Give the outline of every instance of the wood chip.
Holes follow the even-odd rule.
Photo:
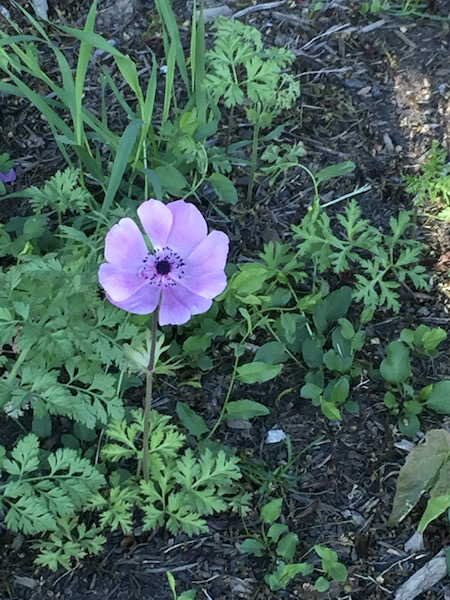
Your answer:
[[[415,573],[403,584],[397,590],[394,600],[412,600],[422,593],[427,591],[443,578],[446,576],[447,572],[444,550],[441,550],[436,556],[429,561],[420,569]]]
[[[411,48],[414,49],[416,49],[416,44],[409,39],[405,34],[398,30],[394,30],[394,33]]]
[[[285,4],[287,0],[278,0],[278,1],[267,3],[258,4],[253,6],[250,6],[237,12],[230,18],[234,18],[233,19],[242,17],[249,13],[260,11],[269,10],[276,8]]]

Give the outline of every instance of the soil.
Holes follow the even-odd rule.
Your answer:
[[[289,529],[298,533],[302,553],[318,542],[335,549],[349,569],[351,590],[335,587],[327,594],[319,594],[299,578],[284,591],[272,592],[262,583],[268,561],[241,555],[236,546],[244,531],[241,521],[227,515],[210,520],[211,534],[195,538],[157,533],[148,537],[137,528],[131,536],[110,535],[105,553],[69,572],[36,571],[29,541],[0,527],[0,599],[66,599],[164,600],[172,598],[164,572],[173,572],[180,590],[196,587],[197,597],[218,600],[271,600],[277,598],[379,600],[393,597],[400,585],[449,542],[450,531],[443,520],[428,526],[423,552],[406,552],[404,546],[416,529],[423,503],[398,528],[387,529],[398,471],[407,456],[401,438],[376,386],[363,376],[358,388],[360,413],[337,424],[322,417],[307,401],[300,400],[294,369],[275,385],[259,390],[272,409],[270,417],[256,420],[249,430],[221,429],[221,441],[237,447],[242,454],[267,463],[268,471],[286,461],[285,446],[265,444],[267,430],[278,427],[291,436],[294,453],[301,453],[288,481],[271,483],[285,497]],[[353,174],[322,186],[323,203],[368,183],[372,188],[358,197],[365,216],[383,231],[391,215],[412,205],[402,176],[416,172],[433,140],[438,140],[450,150],[449,1],[429,2],[422,16],[403,17],[391,12],[361,15],[361,2],[325,0],[321,9],[313,13],[307,0],[258,5],[230,0],[232,12],[255,7],[240,19],[261,29],[268,44],[288,47],[299,57],[294,66],[302,85],[301,97],[283,141],[305,143],[309,168],[314,172],[332,163],[352,159],[357,166]],[[254,204],[248,207],[242,199],[230,213],[226,227],[232,239],[234,261],[253,258],[269,239],[286,239],[291,224],[300,222],[313,196],[307,182],[295,172],[276,196],[264,180],[256,187]],[[405,293],[402,311],[397,317],[380,311],[367,330],[372,349],[368,356],[368,369],[378,366],[382,348],[398,335],[404,324],[421,322],[449,330],[446,289],[447,271],[439,266],[450,249],[448,225],[426,220],[420,230],[430,249],[424,263],[433,275],[433,291],[428,294]],[[26,101],[0,95],[0,149],[16,159],[18,178],[14,189],[40,184],[63,164],[41,117]],[[143,65],[147,46],[162,60],[162,44],[153,2],[136,0],[132,18],[118,23],[106,18],[113,2],[105,2],[101,32],[115,40],[117,47]],[[82,25],[89,9],[89,1],[50,0],[50,20]],[[206,411],[212,395],[220,394],[229,377],[228,361],[224,360],[220,371],[205,377],[201,402]],[[426,361],[421,365],[424,381],[436,381],[450,374],[450,363],[445,355],[438,361]],[[417,600],[443,600],[450,597],[450,584],[443,578]],[[191,5],[174,0],[174,10],[178,16],[183,37],[187,42]],[[19,433],[16,425],[3,419],[0,423],[0,441],[9,444]],[[21,199],[0,205],[2,220],[27,209]],[[450,425],[448,418],[424,417],[423,430]],[[158,389],[170,409],[176,401],[176,393]],[[20,20],[17,10],[11,6],[10,11]]]

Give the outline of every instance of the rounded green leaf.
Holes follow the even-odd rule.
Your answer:
[[[387,356],[381,363],[380,368],[380,372],[385,381],[392,383],[404,383],[409,377],[411,370],[409,349],[403,343],[396,341],[389,343],[387,350]]]
[[[433,390],[426,403],[427,408],[431,409],[440,414],[450,414],[450,380],[445,380],[439,382],[434,385]]]
[[[276,377],[282,369],[282,365],[274,365],[256,361],[254,362],[245,364],[237,368],[239,379],[244,383],[250,384],[266,382]]]

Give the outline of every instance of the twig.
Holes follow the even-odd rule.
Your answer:
[[[273,9],[283,5],[286,3],[286,0],[279,0],[274,2],[273,2],[254,5],[238,11],[231,16],[232,19],[239,18],[249,13],[260,11]]]

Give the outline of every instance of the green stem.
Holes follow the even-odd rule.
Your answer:
[[[252,197],[253,185],[256,171],[257,163],[257,157],[259,137],[260,127],[259,123],[256,123],[254,127],[253,136],[252,148],[251,161],[251,166],[248,185],[247,194],[247,202],[250,202]]]
[[[153,374],[154,373],[157,335],[157,329],[159,306],[158,306],[153,314],[151,340],[150,357],[146,377],[146,389],[144,409],[143,449],[143,476],[145,481],[149,481],[149,465],[150,443],[150,419],[152,400]]]
[[[210,431],[206,439],[210,439],[220,425],[224,417],[226,410],[227,405],[230,399],[231,395],[237,375],[237,369],[239,361],[239,356],[235,356],[235,359],[233,367],[233,371],[231,379],[228,388],[227,392],[220,414],[214,426]],[[248,336],[245,336],[240,344],[243,344],[245,339]]]

